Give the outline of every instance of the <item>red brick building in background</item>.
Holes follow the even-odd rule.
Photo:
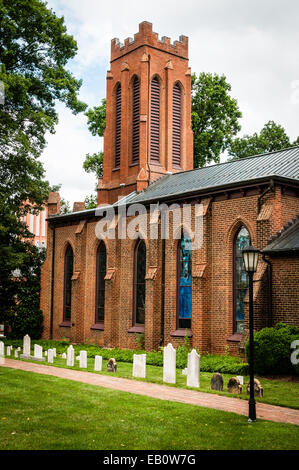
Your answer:
[[[139,203],[147,210],[146,226],[141,227],[134,212],[127,217],[125,228],[133,230],[134,236],[122,236],[117,216],[110,227],[116,238],[98,238],[97,223],[103,219],[95,209],[87,210],[78,203],[73,213],[60,216],[58,198],[52,205],[48,220],[47,256],[42,273],[41,308],[44,315],[44,338],[69,337],[72,342],[90,341],[101,346],[131,348],[137,347],[136,333],[144,333],[146,350],[151,350],[171,341],[176,346],[183,343],[187,331],[191,345],[203,352],[224,353],[227,345],[231,353],[242,354],[248,329],[247,277],[242,264],[241,250],[250,243],[262,250],[254,285],[255,313],[255,329],[273,325],[278,321],[299,325],[298,268],[299,251],[297,215],[299,211],[299,147],[193,170],[193,138],[191,128],[191,74],[188,64],[188,37],[182,36],[173,45],[166,36],[159,40],[150,23],[142,22],[134,39],[127,38],[123,46],[114,38],[111,47],[111,68],[107,74],[107,102],[103,176],[98,185],[98,207],[112,204],[117,215]],[[169,217],[170,238],[164,240],[162,218],[159,212],[150,213],[151,205],[174,205]],[[291,221],[275,240],[289,238],[288,250],[275,256],[271,238]],[[199,219],[202,227],[202,244],[192,251],[186,248]],[[191,207],[190,219],[175,226],[175,214],[182,214],[185,206]],[[201,210],[200,220],[197,212],[198,206]],[[149,237],[154,232],[158,237]]]

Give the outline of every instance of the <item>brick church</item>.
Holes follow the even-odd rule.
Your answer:
[[[248,278],[242,262],[242,249],[251,244],[261,250],[258,267],[254,280],[254,329],[271,326],[280,321],[299,326],[299,216],[299,147],[193,170],[193,134],[191,128],[191,73],[188,63],[188,37],[182,36],[172,44],[168,37],[159,38],[149,22],[142,22],[137,33],[122,44],[115,38],[111,44],[111,66],[107,74],[107,101],[103,175],[98,182],[98,209],[85,210],[83,203],[75,203],[73,213],[60,215],[58,194],[52,192],[48,207],[47,257],[42,271],[41,307],[44,317],[44,338],[69,338],[73,343],[89,342],[108,347],[133,348],[138,347],[138,335],[144,334],[145,348],[150,351],[170,342],[175,346],[182,345],[187,334],[191,345],[202,352],[223,353],[228,349],[233,354],[242,354],[248,333]],[[115,215],[106,233],[114,232],[110,237],[99,235],[97,229],[107,207],[113,208]],[[152,205],[158,208],[162,205],[170,208],[168,220],[169,237],[163,236],[164,227],[159,209],[151,212]],[[198,206],[200,207],[201,243],[194,249],[189,248],[194,238]],[[138,223],[138,215],[129,209],[141,206],[145,209],[145,224]],[[190,209],[188,223],[184,224],[184,217],[175,220],[175,214],[180,216],[186,206]],[[120,213],[125,210],[127,215],[120,231]],[[125,229],[134,227],[131,234]]]

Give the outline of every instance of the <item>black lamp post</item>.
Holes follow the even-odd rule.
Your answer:
[[[249,410],[249,417],[248,421],[252,422],[256,421],[256,404],[254,396],[254,350],[253,327],[253,276],[257,269],[259,250],[252,246],[250,246],[242,251],[245,268],[248,274],[249,278],[249,330],[250,334],[249,338],[250,356],[250,387]]]

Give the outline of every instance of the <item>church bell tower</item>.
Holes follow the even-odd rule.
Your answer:
[[[182,36],[172,44],[169,37],[159,39],[157,34],[152,31],[152,24],[146,21],[139,24],[139,32],[134,35],[134,39],[128,37],[122,45],[117,38],[111,41],[111,66],[107,74],[106,126],[104,137],[103,177],[98,181],[98,204],[111,204],[135,190],[140,191],[146,188],[150,182],[165,174],[193,169],[193,134],[191,128],[191,71],[188,65],[188,37]]]

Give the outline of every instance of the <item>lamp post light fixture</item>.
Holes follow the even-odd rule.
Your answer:
[[[250,387],[249,410],[249,416],[248,421],[252,422],[256,421],[256,404],[254,396],[254,349],[253,326],[253,276],[257,269],[259,250],[253,246],[249,246],[242,251],[243,258],[245,269],[248,274],[249,278],[249,337],[250,359]]]

